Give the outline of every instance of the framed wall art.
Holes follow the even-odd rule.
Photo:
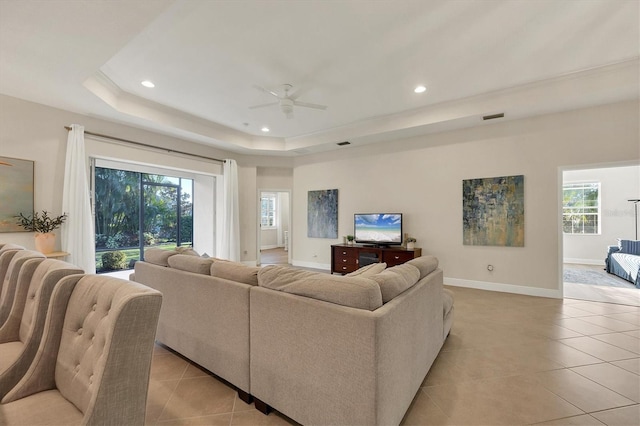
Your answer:
[[[24,228],[17,224],[16,216],[22,213],[29,216],[33,214],[34,208],[34,161],[4,157],[0,157],[0,232],[27,232]]]
[[[486,178],[463,180],[463,245],[524,247],[524,175],[516,176],[509,176]]]
[[[338,189],[331,189],[329,190],[318,190],[308,191],[308,237],[313,238],[338,238]]]

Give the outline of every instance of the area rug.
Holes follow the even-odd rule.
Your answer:
[[[632,283],[606,272],[603,267],[583,265],[566,265],[565,263],[563,270],[563,281],[566,282],[604,286],[607,286],[623,288],[636,288]]]

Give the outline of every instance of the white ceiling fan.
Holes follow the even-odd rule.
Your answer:
[[[315,109],[323,110],[327,109],[328,106],[298,101],[297,99],[302,93],[300,89],[291,94],[293,87],[291,84],[283,84],[281,87],[282,94],[278,94],[277,92],[255,85],[254,87],[277,98],[279,101],[251,106],[248,109],[256,109],[275,105],[279,105],[281,110],[286,116],[289,119],[293,118],[293,107],[296,106]]]

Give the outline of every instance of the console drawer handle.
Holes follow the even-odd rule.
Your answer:
[[[348,253],[344,251],[343,252],[342,254],[345,255]]]
[[[397,261],[400,257],[398,256],[394,256],[394,257]]]
[[[347,261],[347,259],[343,259],[343,262],[346,263]]]

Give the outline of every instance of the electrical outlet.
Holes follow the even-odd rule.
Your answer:
[[[488,265],[487,266],[487,270],[491,272],[494,270],[494,266],[490,264]]]

